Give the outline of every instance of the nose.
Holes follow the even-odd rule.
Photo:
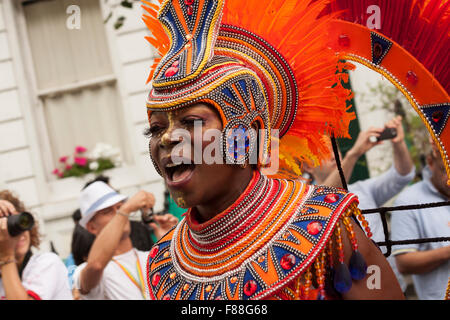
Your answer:
[[[173,147],[182,141],[184,139],[180,136],[176,137],[173,133],[174,130],[171,128],[168,129],[162,136],[160,140],[160,146],[163,148],[168,148]]]

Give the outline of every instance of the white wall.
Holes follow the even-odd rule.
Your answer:
[[[370,88],[374,88],[380,81],[384,86],[394,87],[389,81],[380,74],[359,63],[351,62],[356,65],[356,69],[350,72],[351,83],[355,96],[355,102],[361,131],[367,131],[370,127],[383,128],[387,121],[394,117],[394,114],[391,114],[382,108],[379,100],[370,93]],[[376,176],[388,169],[393,161],[391,145],[387,140],[380,145],[373,148],[366,153],[369,171],[371,176]]]
[[[66,257],[70,250],[70,242],[73,225],[71,214],[78,206],[79,191],[86,181],[93,177],[86,177],[82,179],[71,178],[54,181],[47,181],[38,137],[42,132],[34,110],[36,97],[32,88],[29,69],[25,42],[20,37],[22,28],[20,20],[21,11],[17,9],[18,4],[13,0],[0,0],[0,188],[6,188],[15,192],[33,212],[39,216],[43,238],[42,250],[48,250],[51,239],[62,258]],[[126,19],[124,26],[117,31],[112,27],[113,17],[105,27],[123,108],[121,113],[126,131],[126,137],[132,161],[125,166],[105,172],[111,179],[111,184],[125,194],[130,195],[143,188],[154,193],[157,200],[156,210],[163,208],[163,182],[154,169],[148,156],[147,141],[142,132],[147,120],[146,116],[145,99],[148,88],[145,84],[153,56],[150,46],[144,38],[147,33],[145,26],[141,19],[141,11],[140,4],[136,4],[134,10],[118,7],[114,12],[115,16],[125,15]],[[101,1],[105,18],[109,12],[109,8]]]

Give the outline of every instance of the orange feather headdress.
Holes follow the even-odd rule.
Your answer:
[[[148,82],[152,80],[152,88],[147,101],[148,112],[156,110],[171,110],[201,101],[210,103],[218,109],[225,127],[233,127],[258,123],[261,129],[278,130],[280,138],[279,142],[280,164],[282,171],[300,175],[300,163],[304,161],[317,165],[324,159],[328,158],[330,150],[324,136],[332,134],[338,137],[349,137],[347,128],[356,115],[350,111],[347,102],[352,96],[351,91],[343,87],[349,76],[342,71],[352,68],[351,64],[340,62],[339,58],[329,46],[330,23],[337,17],[336,13],[323,14],[330,0],[272,0],[263,5],[260,0],[159,0],[159,6],[143,0],[145,12],[143,19],[152,35],[146,38],[156,49],[161,58],[157,58],[152,66]],[[263,150],[269,152],[270,133],[264,140]]]

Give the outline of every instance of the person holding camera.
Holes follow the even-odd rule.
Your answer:
[[[31,247],[38,248],[40,243],[38,227],[31,215],[25,212],[24,204],[8,190],[0,191],[0,300],[71,300],[72,297],[68,281],[67,269],[57,255],[51,252],[39,253],[33,253]]]
[[[404,139],[405,138],[401,116],[398,116],[385,123],[384,128],[377,128],[371,127],[369,130],[360,132],[353,146],[346,154],[342,160],[341,165],[346,181],[350,179],[355,165],[358,159],[368,151],[374,147],[380,144],[385,140],[390,140],[393,151],[393,164],[387,171],[380,175],[372,178],[358,181],[352,184],[348,185],[348,190],[358,196],[361,210],[380,207],[396,195],[400,193],[415,177],[415,168]],[[306,166],[305,171],[311,173],[316,184],[320,184],[338,187],[342,187],[341,180],[334,157],[320,166],[314,168]],[[380,242],[385,241],[384,233],[381,219],[378,214],[370,214],[364,216],[369,224],[372,234],[372,239],[376,242]],[[387,258],[399,282],[403,292],[406,290],[407,284],[398,270],[394,260],[391,256]],[[387,251],[385,247],[380,248],[383,252]]]
[[[96,181],[82,191],[80,199],[80,208],[82,216],[79,224],[97,237],[93,243],[86,262],[78,266],[73,275],[74,288],[79,290],[82,299],[93,300],[116,300],[129,299],[134,300],[147,299],[144,278],[145,270],[149,253],[134,249],[130,236],[131,229],[129,218],[130,214],[139,210],[146,212],[152,209],[155,203],[154,195],[142,190],[129,198],[117,192],[104,182]],[[158,239],[178,223],[178,219],[169,214],[153,216],[154,222],[149,223]]]

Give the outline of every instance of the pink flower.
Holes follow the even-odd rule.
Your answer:
[[[52,172],[52,174],[59,175],[60,173],[61,172],[57,169],[54,169]]]
[[[87,151],[87,148],[86,148],[82,146],[78,146],[75,148],[75,152],[78,154],[83,153]]]
[[[62,156],[64,157],[60,157],[59,162],[64,163],[67,161],[68,157],[69,156]]]
[[[59,178],[63,178],[63,173],[59,173],[58,176]]]
[[[72,167],[72,165],[68,165],[70,164],[66,165],[65,169],[68,170],[70,170]]]
[[[86,166],[87,162],[87,158],[81,157],[75,157],[74,160],[74,162],[80,166]]]

